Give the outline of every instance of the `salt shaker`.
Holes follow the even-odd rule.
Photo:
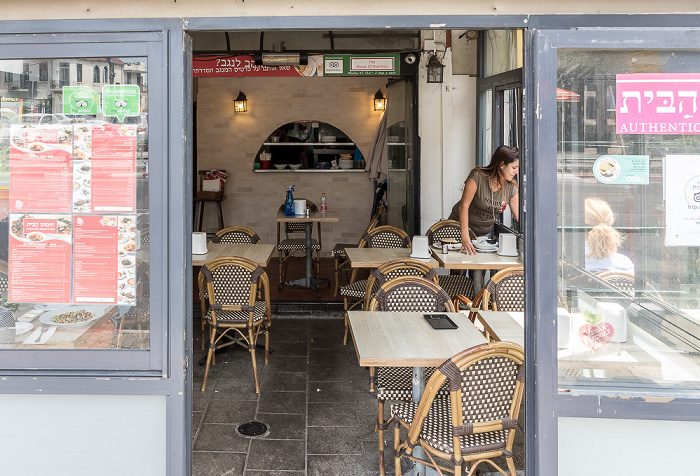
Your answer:
[[[448,254],[448,244],[446,243],[442,243],[442,254]]]

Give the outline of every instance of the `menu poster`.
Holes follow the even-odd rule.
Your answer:
[[[91,164],[78,168],[77,172],[82,173],[91,185],[90,189],[91,211],[96,212],[136,212],[136,142],[137,130],[135,125],[104,125],[106,126],[92,126]]]
[[[130,216],[107,216],[88,215],[84,216],[75,216],[73,220],[74,232],[74,245],[73,258],[74,268],[73,299],[75,303],[97,303],[134,305],[136,284],[135,269],[135,218]]]
[[[72,180],[71,151],[73,135],[72,126],[56,125],[33,126],[29,125],[11,125],[10,172],[10,191],[9,210],[17,212],[32,211],[67,213],[71,211],[71,201],[70,184]]]
[[[68,303],[71,299],[71,253],[72,227],[70,215],[32,214],[22,214],[10,213],[9,253],[9,302],[18,302]]]
[[[91,182],[90,178],[91,164],[92,134],[92,127],[87,124],[76,126],[74,135],[73,148],[73,182],[72,186],[73,200],[73,212],[91,212]]]

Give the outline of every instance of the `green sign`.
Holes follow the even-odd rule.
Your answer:
[[[99,114],[100,100],[99,94],[90,88],[81,86],[63,86],[63,114]]]
[[[127,116],[138,116],[140,112],[140,90],[138,85],[104,85],[102,92],[102,114],[107,117],[111,116],[115,116],[121,121]]]
[[[323,55],[324,69],[324,76],[373,76],[396,75],[400,73],[400,54],[373,54],[371,55]]]
[[[600,182],[606,184],[649,185],[649,156],[637,155],[605,155],[598,158],[593,165],[593,172],[596,179]]]

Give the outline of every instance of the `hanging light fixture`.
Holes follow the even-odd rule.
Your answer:
[[[235,100],[234,101],[234,112],[236,113],[243,112],[247,112],[247,98],[243,92],[239,90],[239,94]]]
[[[440,61],[434,53],[430,58],[427,65],[427,83],[443,83],[443,70],[444,66]]]
[[[385,111],[386,107],[386,99],[384,95],[382,94],[381,90],[378,90],[374,97],[373,101],[374,103],[374,110],[377,111]]]

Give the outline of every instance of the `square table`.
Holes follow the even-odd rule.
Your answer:
[[[245,258],[255,262],[262,267],[266,267],[270,261],[275,248],[275,244],[243,244],[221,243],[210,243],[207,243],[208,252],[205,254],[192,254],[192,266],[202,266],[207,262],[219,257],[228,256],[232,256]]]
[[[305,229],[306,274],[305,278],[288,281],[280,284],[280,287],[287,285],[293,285],[313,289],[316,293],[319,298],[321,293],[317,290],[317,285],[323,283],[329,283],[328,279],[312,278],[312,236],[312,224],[330,223],[339,222],[339,218],[336,216],[318,212],[310,212],[308,216],[304,215],[299,215],[287,216],[282,212],[277,214],[276,223],[305,223]]]
[[[386,262],[398,259],[413,259],[426,263],[430,266],[436,268],[441,264],[433,257],[426,259],[411,258],[410,255],[413,251],[409,248],[347,248],[345,251],[350,262],[351,268],[375,268]]]
[[[518,312],[490,311],[478,310],[478,318],[483,324],[488,336],[493,340],[512,342],[517,344],[524,348],[524,312]]]
[[[497,253],[488,253],[478,252],[474,255],[470,255],[456,251],[449,251],[445,254],[436,251],[432,251],[434,256],[445,269],[469,270],[475,270],[474,277],[474,289],[476,293],[482,289],[484,285],[484,270],[499,270],[515,266],[522,266],[523,262],[520,256],[511,257],[498,255]]]

